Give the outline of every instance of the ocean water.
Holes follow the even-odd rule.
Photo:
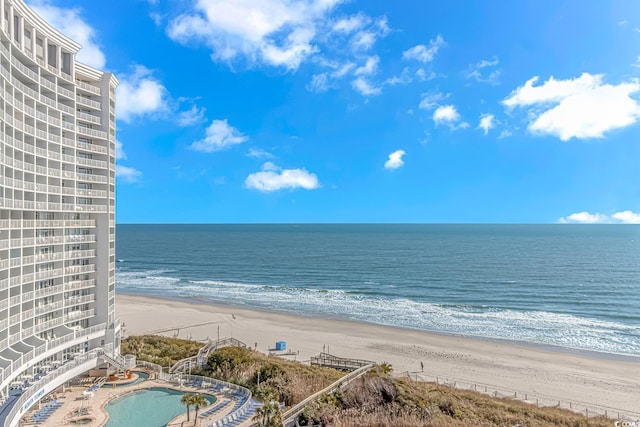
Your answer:
[[[430,331],[610,353],[640,356],[640,225],[355,225],[351,224],[295,225],[204,225],[117,225],[117,292],[238,305],[310,316],[341,318]]]

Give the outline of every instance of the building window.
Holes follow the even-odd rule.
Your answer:
[[[58,47],[55,45],[48,44],[48,64],[53,67],[57,67],[57,57]]]
[[[20,42],[20,17],[16,15],[15,17],[14,15],[14,39],[16,42]]]
[[[71,74],[71,57],[70,53],[64,52],[62,54],[62,71],[67,74]]]

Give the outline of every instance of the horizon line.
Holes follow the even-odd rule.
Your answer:
[[[640,225],[640,224],[624,223],[585,223],[537,222],[116,222],[116,225],[570,225],[602,225],[606,226],[617,225]]]

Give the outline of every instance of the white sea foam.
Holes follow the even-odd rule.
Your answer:
[[[300,313],[343,317],[349,319],[440,332],[560,346],[579,349],[618,353],[640,354],[640,328],[619,323],[544,311],[521,311],[509,309],[501,309],[487,305],[481,306],[446,306],[400,298],[392,299],[337,290],[315,289],[209,280],[201,281],[184,281],[170,276],[171,270],[118,271],[116,277],[119,289],[132,292],[155,293],[159,295],[191,297]]]
[[[134,271],[123,271],[119,269],[116,272],[116,281],[119,289],[123,290],[148,289],[161,289],[170,290],[174,289],[176,285],[181,279],[165,276],[163,274],[169,273],[173,270],[156,270]]]

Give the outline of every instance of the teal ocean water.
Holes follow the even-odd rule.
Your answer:
[[[121,292],[229,304],[313,316],[341,318],[432,331],[578,349],[640,356],[640,226],[626,225],[346,225],[117,225],[117,290]]]

